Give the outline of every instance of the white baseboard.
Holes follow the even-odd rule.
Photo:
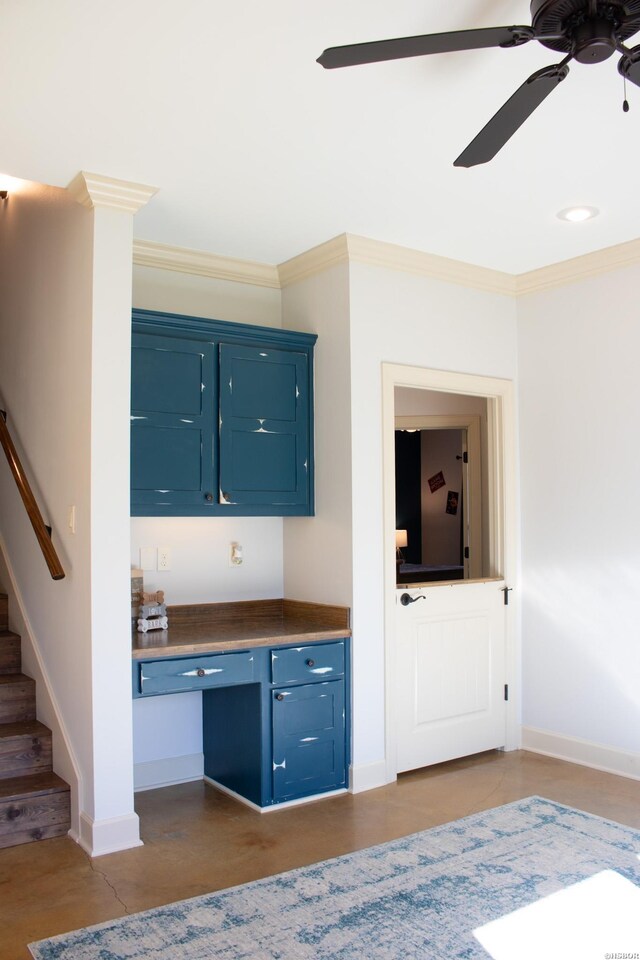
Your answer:
[[[186,755],[134,764],[134,791],[138,792],[202,779],[204,772],[204,757],[202,753]]]
[[[233,798],[261,814],[301,805],[331,797],[347,793],[346,788],[342,788],[291,800],[277,803],[264,807],[258,805],[217,781],[205,775],[204,781],[223,793]]]
[[[390,782],[387,775],[387,769],[385,760],[380,760],[372,763],[360,765],[353,765],[351,768],[350,792],[355,794],[387,785]]]
[[[547,756],[590,767],[594,769],[640,781],[640,753],[634,753],[577,738],[562,735],[530,727],[522,727],[522,749]]]
[[[69,835],[92,857],[96,857],[133,848],[144,845],[140,839],[138,815],[134,813],[99,821],[94,820],[83,812],[80,817],[80,833],[78,837],[72,830]]]

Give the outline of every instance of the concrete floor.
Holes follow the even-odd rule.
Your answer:
[[[533,794],[552,799],[640,829],[640,782],[517,750],[511,753],[492,752],[402,775],[396,784],[353,796],[348,794],[261,815],[199,781],[136,795],[144,847],[91,860],[73,841],[63,838],[0,850],[0,960],[27,960],[26,943],[55,934],[245,882],[376,844]]]

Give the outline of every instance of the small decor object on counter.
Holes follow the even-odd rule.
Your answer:
[[[159,590],[154,592],[142,592],[141,598],[139,602],[142,604],[164,604],[164,590]]]
[[[154,619],[139,618],[137,622],[137,631],[145,633],[150,630],[154,630],[159,629],[164,630],[168,628],[168,620],[166,616],[162,616]]]
[[[136,622],[139,615],[139,607],[143,602],[143,572],[141,569],[131,568],[131,613],[132,627],[136,627]]]
[[[138,608],[137,631],[145,633],[150,630],[166,630],[168,627],[168,620],[166,614],[166,606],[164,602],[164,590],[159,590],[154,592],[142,592],[141,597],[141,601]]]
[[[166,617],[166,606],[164,603],[156,604],[149,604],[145,603],[140,605],[139,610],[139,617],[147,619],[154,617]]]

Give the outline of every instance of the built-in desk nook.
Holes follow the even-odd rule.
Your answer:
[[[169,629],[134,634],[132,671],[134,699],[200,690],[203,694],[204,777],[215,785],[262,809],[282,803],[346,788],[349,761],[350,647],[349,608],[280,599],[177,606],[168,607]]]

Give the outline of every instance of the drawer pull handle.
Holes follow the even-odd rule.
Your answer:
[[[213,495],[211,492],[207,492],[206,494],[205,492],[205,500],[210,503],[214,500]]]
[[[310,667],[314,667],[315,665],[315,660],[311,658],[310,658],[305,661],[307,666]]]
[[[203,668],[199,668],[197,671],[197,676],[200,677],[204,677],[205,675],[205,671]]]
[[[278,701],[282,701],[285,699],[284,694],[280,693],[279,693],[275,695],[275,699]]]

